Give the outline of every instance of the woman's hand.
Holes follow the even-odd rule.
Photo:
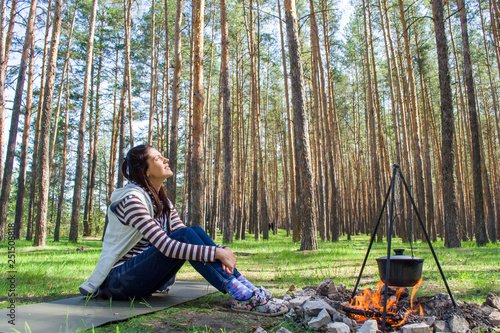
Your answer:
[[[236,264],[236,258],[234,254],[229,247],[225,247],[223,248],[216,248],[215,257],[216,260],[220,260],[222,264],[222,269],[228,273],[232,275]]]

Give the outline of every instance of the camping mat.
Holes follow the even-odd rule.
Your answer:
[[[0,333],[17,332],[48,333],[67,333],[81,331],[106,324],[111,322],[122,321],[135,316],[154,312],[192,300],[199,298],[208,294],[218,291],[206,282],[183,282],[177,281],[171,288],[168,294],[154,294],[144,300],[126,301],[116,301],[104,300],[100,298],[88,300],[83,296],[81,296],[44,303],[25,305],[15,307],[15,325],[8,324],[10,309],[0,309]]]

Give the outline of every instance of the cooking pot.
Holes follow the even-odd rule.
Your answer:
[[[403,255],[404,249],[394,249],[395,255],[390,256],[389,278],[388,285],[398,287],[413,287],[421,278],[424,259],[412,256]],[[376,259],[377,261],[380,278],[385,284],[386,276],[387,255]]]

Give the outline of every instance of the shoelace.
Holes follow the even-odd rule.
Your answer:
[[[272,294],[263,287],[261,286],[259,289],[262,294],[264,294],[264,296],[268,299],[270,299],[272,295]]]
[[[254,296],[256,300],[262,304],[266,304],[267,302],[267,298],[265,294],[260,290],[255,290],[254,292]]]

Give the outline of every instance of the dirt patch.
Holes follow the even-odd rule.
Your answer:
[[[195,300],[184,306],[180,306],[177,311],[166,312],[164,316],[153,318],[142,323],[142,325],[149,326],[152,332],[192,332],[196,331],[209,332],[253,332],[256,328],[261,327],[267,330],[272,330],[284,322],[282,317],[275,318],[271,317],[259,316],[235,312],[230,309],[230,301],[219,301],[213,300],[208,308],[206,302]]]

